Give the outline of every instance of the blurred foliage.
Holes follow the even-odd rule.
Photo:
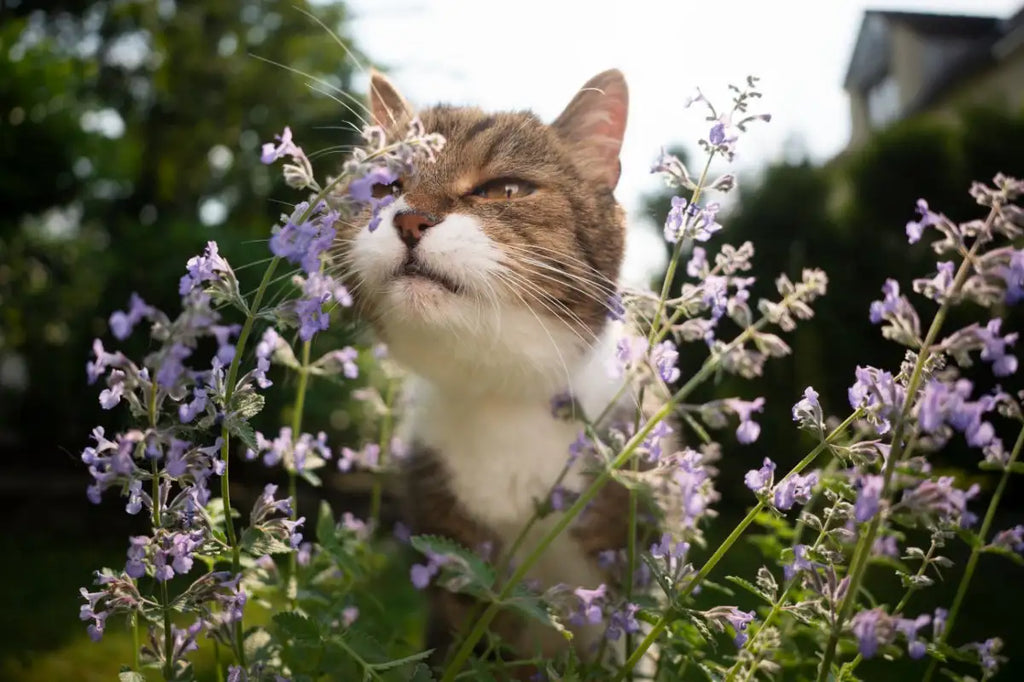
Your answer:
[[[829,294],[815,307],[816,319],[785,338],[794,350],[791,357],[768,363],[757,393],[768,398],[757,445],[736,448],[742,462],[725,469],[721,487],[746,495],[742,485],[743,472],[766,455],[777,459],[784,468],[799,458],[803,450],[794,447],[789,409],[809,384],[819,390],[826,413],[847,414],[847,390],[857,364],[898,364],[902,350],[884,339],[868,319],[868,304],[878,298],[885,278],[896,278],[907,292],[913,279],[935,272],[935,255],[925,242],[908,246],[905,231],[906,221],[915,218],[914,201],[924,197],[932,208],[960,221],[985,216],[967,192],[973,180],[989,181],[997,171],[1019,176],[1023,171],[1019,152],[1024,146],[1024,114],[984,108],[964,110],[957,121],[937,121],[927,118],[909,119],[880,132],[861,148],[843,154],[821,168],[806,161],[769,166],[756,178],[740,182],[733,206],[720,217],[726,229],[715,238],[737,245],[749,240],[755,244],[753,300],[778,297],[773,280],[781,272],[795,279],[804,267],[822,267],[830,277]],[[644,212],[660,222],[669,210],[670,191],[647,197]],[[725,377],[712,391],[719,396],[738,395],[751,400],[750,388],[742,381]],[[683,367],[695,367],[705,355],[699,348],[680,348]],[[915,296],[925,325],[935,307]],[[1020,313],[1012,310],[1006,328],[1020,328]],[[959,453],[954,448],[945,455],[952,462]],[[953,330],[957,320],[951,319],[946,327]]]
[[[84,366],[93,336],[109,339],[105,318],[126,304],[132,290],[166,311],[177,309],[176,283],[187,259],[213,238],[236,267],[265,259],[268,230],[285,206],[269,198],[301,199],[278,180],[278,172],[259,163],[259,146],[289,124],[305,149],[329,165],[342,145],[353,140],[353,116],[333,92],[350,89],[354,65],[329,31],[303,12],[309,5],[302,0],[19,2],[0,2],[0,199],[0,221],[0,448],[50,453],[80,445],[99,415],[95,392],[86,388]],[[316,16],[344,40],[345,7],[339,3],[316,6]],[[329,405],[314,405],[312,418],[326,424]],[[256,266],[239,273],[245,286],[260,275]],[[139,339],[124,345],[128,353],[145,351]]]

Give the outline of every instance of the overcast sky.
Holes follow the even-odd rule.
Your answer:
[[[475,104],[487,109],[530,108],[550,122],[588,78],[612,66],[624,71],[630,88],[630,111],[622,157],[623,170],[617,196],[633,212],[642,193],[660,187],[648,170],[660,147],[684,144],[697,153],[692,141],[708,132],[702,111],[684,109],[683,101],[698,86],[715,101],[727,102],[726,84],[742,82],[749,73],[761,77],[763,111],[773,114],[772,123],[755,127],[740,143],[737,162],[742,178],[791,152],[824,161],[842,149],[849,135],[849,112],[842,82],[865,8],[1010,16],[1022,0],[904,0],[898,3],[855,0],[589,0],[520,0],[499,2],[482,0],[347,0],[353,18],[349,36],[376,63],[387,68],[399,88],[415,104],[438,102]]]

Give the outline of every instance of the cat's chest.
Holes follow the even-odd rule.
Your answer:
[[[544,401],[520,402],[489,398],[461,401],[440,401],[421,393],[413,403],[407,426],[413,439],[437,453],[445,468],[451,493],[470,516],[497,532],[505,539],[511,539],[535,512],[536,502],[544,500],[565,467],[569,457],[569,448],[579,433],[580,424],[559,419],[551,415],[549,406]],[[575,466],[565,477],[561,485],[571,490],[581,490],[583,481]]]

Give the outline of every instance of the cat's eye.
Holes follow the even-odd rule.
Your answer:
[[[397,196],[402,192],[402,180],[396,180],[389,184],[375,184],[372,188],[372,196],[379,199],[391,195]]]
[[[474,196],[491,200],[512,200],[530,195],[536,190],[535,186],[524,180],[503,178],[489,181],[477,187],[470,193]]]

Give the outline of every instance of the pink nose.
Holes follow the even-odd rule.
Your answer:
[[[439,219],[429,214],[413,211],[401,211],[394,216],[393,223],[402,241],[411,248],[421,240],[424,232],[429,228],[439,223]]]

